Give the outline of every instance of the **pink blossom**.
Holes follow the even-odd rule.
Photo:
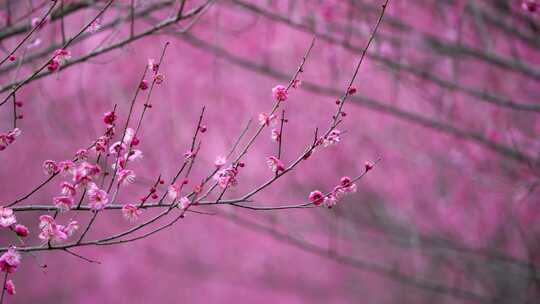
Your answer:
[[[145,90],[148,89],[148,84],[147,80],[142,80],[139,85],[139,87],[141,90]]]
[[[114,111],[110,111],[105,113],[104,114],[103,120],[105,124],[109,125],[113,125],[115,122],[117,118],[117,116],[115,112]]]
[[[62,241],[67,240],[68,236],[61,225],[57,225],[53,217],[47,215],[43,215],[38,219],[40,220],[39,227],[41,231],[39,235],[39,238],[45,241]]]
[[[97,152],[106,152],[108,143],[109,141],[108,137],[104,136],[100,136],[96,141],[94,145],[94,150]]]
[[[278,101],[281,102],[286,101],[288,98],[288,93],[286,87],[285,87],[282,85],[276,85],[272,90],[273,98]]]
[[[296,89],[299,88],[300,84],[301,86],[302,81],[298,79],[294,79],[293,84],[292,82],[292,87]]]
[[[324,196],[322,192],[317,190],[313,191],[312,191],[309,196],[309,200],[315,205],[317,206],[323,203],[323,198]]]
[[[158,85],[163,83],[164,79],[164,75],[160,73],[159,73],[154,76],[155,83],[158,84]]]
[[[71,221],[65,226],[59,225],[60,230],[65,233],[68,237],[71,237],[79,228],[78,222],[76,221]]]
[[[324,138],[323,142],[323,146],[326,147],[339,143],[341,139],[341,131],[337,130],[338,129],[334,129]]]
[[[277,172],[284,171],[285,169],[283,162],[276,157],[274,156],[269,156],[267,159],[267,164],[269,168],[270,168],[272,172]]]
[[[326,207],[330,209],[336,205],[338,199],[334,194],[330,194],[324,198],[323,202]]]
[[[97,18],[91,23],[87,30],[91,33],[95,33],[100,30],[102,25],[102,21],[101,18]]]
[[[54,55],[56,58],[63,59],[70,59],[71,57],[71,52],[65,49],[57,49],[56,51],[55,49]]]
[[[122,207],[122,211],[123,217],[127,220],[132,222],[136,221],[141,214],[142,214],[142,210],[139,209],[139,208],[132,204],[127,204]]]
[[[54,59],[53,57],[47,66],[47,68],[50,72],[54,72],[59,69],[60,64],[59,60],[55,57]]]
[[[20,259],[21,259],[20,255],[16,250],[15,246],[11,246],[1,257],[0,255],[0,269],[5,272],[10,273],[12,273],[16,271],[18,266],[20,265]]]
[[[14,142],[16,137],[20,136],[21,132],[21,130],[17,128],[14,128],[14,129],[6,134],[0,134],[0,151],[5,150],[7,147],[8,146]]]
[[[105,206],[109,201],[108,195],[106,191],[99,189],[94,183],[90,184],[89,190],[87,191],[89,202],[91,209],[96,210],[100,210],[104,208]]]
[[[215,166],[219,168],[226,164],[227,161],[225,156],[223,156],[219,155],[221,156],[217,156],[215,161],[214,164]]]
[[[75,196],[76,194],[76,189],[74,185],[68,182],[62,182],[61,187],[61,191],[62,195],[69,196]]]
[[[70,210],[74,203],[74,201],[73,197],[69,196],[58,196],[53,198],[53,202],[55,206],[60,210],[58,211],[65,211]]]
[[[126,150],[126,144],[119,141],[118,141],[114,143],[109,147],[109,153],[112,154],[119,154]]]
[[[279,131],[277,129],[273,128],[271,131],[271,140],[278,142],[279,141],[281,136],[280,135]]]
[[[523,0],[521,5],[522,9],[526,11],[531,13],[535,13],[538,9],[538,3],[536,3],[536,0]]]
[[[190,205],[190,201],[188,197],[185,196],[181,198],[179,203],[178,208],[179,208],[183,210],[184,210]]]
[[[340,182],[340,186],[339,186],[342,191],[349,193],[353,193],[357,191],[357,187],[356,184],[352,183],[350,177],[345,176],[341,178]]]
[[[31,23],[32,27],[39,27],[39,29],[43,28],[48,21],[49,17],[47,17],[42,21],[41,22],[41,18],[35,17],[31,19]]]
[[[0,226],[6,228],[16,223],[16,218],[14,213],[12,209],[5,207],[0,207]]]
[[[151,58],[149,59],[148,60],[148,68],[154,72],[157,72],[159,66],[156,61],[155,59]]]
[[[186,151],[183,156],[185,156],[183,157],[187,160],[193,159],[195,156],[196,155],[195,152],[194,152],[190,150],[188,151]]]
[[[374,165],[375,164],[370,161],[366,161],[365,164],[365,170],[368,171],[372,169],[373,169]]]
[[[75,154],[76,159],[79,160],[87,160],[89,155],[88,150],[84,149],[79,149]]]
[[[60,161],[58,164],[59,169],[60,171],[64,176],[69,174],[73,174],[75,170],[75,164],[73,161],[69,160],[64,160],[66,161]]]
[[[20,224],[16,224],[14,230],[18,237],[27,237],[29,234],[29,229],[25,226]]]
[[[59,168],[57,163],[55,161],[51,160],[46,160],[43,164],[43,169],[45,174],[48,175],[53,175],[59,172]]]
[[[175,201],[180,195],[180,194],[182,187],[175,184],[173,184],[168,187],[168,195],[171,200]]]
[[[15,295],[16,293],[15,286],[12,280],[7,280],[5,284],[5,287],[7,294],[11,295]]]
[[[135,145],[137,144],[133,144],[133,140],[134,141],[138,144],[138,140],[136,137],[135,130],[131,128],[127,128],[125,132],[125,134],[123,140],[124,143],[129,146]]]
[[[219,170],[214,176],[214,179],[218,181],[218,183],[221,188],[225,188],[229,186],[234,186],[238,183],[236,177],[238,173],[238,169],[234,167],[230,166],[230,167],[223,169]]]
[[[141,150],[135,149],[130,151],[130,156],[129,154],[128,160],[131,161],[139,160],[143,158],[143,152]]]
[[[136,176],[133,170],[123,169],[119,171],[118,176],[118,182],[123,185],[127,185],[133,183],[135,180]]]
[[[273,114],[271,115],[269,115],[265,113],[260,113],[259,116],[259,121],[260,125],[268,126],[276,122],[277,116]]]

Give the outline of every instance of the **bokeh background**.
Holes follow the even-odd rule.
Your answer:
[[[330,210],[324,208],[271,211],[251,211],[228,206],[198,208],[211,215],[190,213],[173,227],[144,240],[119,246],[82,248],[75,251],[102,264],[88,263],[62,252],[25,254],[19,271],[12,276],[18,292],[5,303],[362,303],[534,303],[540,298],[540,223],[539,162],[540,142],[540,31],[537,13],[522,9],[522,0],[391,0],[381,27],[355,82],[358,92],[346,106],[342,142],[317,153],[288,176],[257,196],[255,205],[279,205],[302,202],[313,189],[330,190],[343,177],[361,174],[365,160],[382,159],[370,174],[358,182],[358,191]],[[381,0],[216,0],[186,35],[178,32],[188,24],[188,20],[26,85],[17,95],[25,118],[18,122],[23,134],[0,155],[0,202],[10,202],[44,180],[41,165],[45,159],[65,160],[103,133],[102,115],[116,104],[122,122],[148,58],[158,58],[165,42],[171,42],[161,68],[166,80],[152,93],[153,106],[145,118],[140,135],[144,160],[132,164],[137,176],[136,183],[121,190],[121,202],[130,202],[145,194],[159,173],[168,180],[176,171],[189,144],[202,106],[207,106],[204,122],[208,127],[193,174],[193,181],[207,175],[217,155],[226,153],[249,120],[272,107],[271,87],[288,82],[314,35],[318,38],[304,69],[301,88],[292,91],[285,107],[288,119],[283,136],[284,162],[293,161],[311,141],[315,127],[325,128],[336,109],[335,99],[343,92],[380,13]],[[129,36],[129,21],[106,25],[129,14],[130,1],[118,1],[102,17],[102,29],[71,46],[72,60]],[[61,42],[59,18],[54,19],[30,39],[41,38],[41,44],[26,50],[25,64],[18,70],[16,61],[0,67],[2,86],[26,76],[47,60],[49,46]],[[238,186],[226,195],[232,199],[272,177],[264,161],[277,150],[266,129],[245,159]],[[159,4],[160,8],[135,19],[135,32],[141,32],[173,13],[178,1],[136,1],[137,12]],[[85,4],[65,17],[65,31],[71,37],[100,10],[105,1],[71,1],[65,6]],[[28,24],[28,19],[45,13],[49,1],[3,1],[0,8],[12,10],[10,24]],[[119,211],[100,215],[90,235],[92,239],[130,227]],[[59,189],[54,181],[25,203],[52,204],[51,198]],[[37,235],[39,212],[17,213],[17,219]],[[24,35],[4,35],[9,27],[4,13],[1,48],[10,50]],[[11,105],[0,110],[2,132],[10,130],[12,122]],[[0,231],[3,246],[17,241],[8,230]],[[89,215],[68,213],[61,216],[87,223]],[[187,1],[188,9],[200,5],[203,1]],[[134,111],[141,112],[142,99]],[[35,7],[29,17],[29,2]],[[142,218],[156,214],[148,210]],[[26,242],[39,243],[36,236]]]

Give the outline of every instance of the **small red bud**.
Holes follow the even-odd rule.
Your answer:
[[[205,133],[207,130],[207,129],[206,125],[201,125],[200,127],[200,131],[201,133]]]
[[[16,234],[21,237],[27,237],[29,235],[29,231],[27,227],[23,225],[17,224],[14,229]]]
[[[142,80],[139,86],[139,87],[141,90],[145,90],[148,89],[148,82],[146,80]]]
[[[354,87],[350,87],[348,90],[348,94],[350,95],[354,95],[357,91],[358,90]]]

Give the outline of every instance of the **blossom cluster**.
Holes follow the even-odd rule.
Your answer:
[[[15,141],[16,138],[21,135],[21,130],[18,128],[14,128],[14,129],[6,133],[0,133],[0,151],[4,150]]]

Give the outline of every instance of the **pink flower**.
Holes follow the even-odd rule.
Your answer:
[[[279,141],[281,136],[278,130],[274,128],[271,131],[271,138],[272,140],[277,142]]]
[[[65,226],[59,225],[59,229],[69,237],[71,237],[79,228],[78,222],[76,221],[70,221],[67,226]]]
[[[215,161],[214,164],[215,166],[219,168],[226,164],[226,157],[222,156],[217,156]]]
[[[12,209],[5,207],[0,207],[0,226],[6,228],[16,223],[16,218],[14,213]]]
[[[143,158],[143,152],[141,150],[137,150],[131,150],[129,155],[128,160],[131,161],[139,160]]]
[[[41,23],[41,18],[35,17],[31,19],[31,23],[32,27],[39,27],[39,29],[43,28],[48,21],[49,17],[46,17]]]
[[[374,165],[372,162],[368,161],[366,161],[365,164],[365,170],[368,171],[372,169],[373,169]]]
[[[536,0],[523,0],[521,5],[522,9],[528,12],[533,13],[537,11],[538,9],[538,5],[536,2]]]
[[[352,183],[350,178],[346,176],[344,177],[342,177],[340,181],[340,185],[339,188],[343,191],[349,193],[353,193],[357,191],[357,187],[356,184]]]
[[[284,171],[285,169],[284,165],[281,160],[280,160],[274,156],[269,156],[267,159],[267,164],[269,168],[270,168],[272,172],[277,172]]]
[[[175,201],[180,195],[180,194],[182,187],[174,184],[173,184],[168,187],[168,195],[171,200]]]
[[[326,147],[339,143],[341,139],[340,134],[341,136],[341,132],[339,130],[335,129],[334,129],[324,138],[323,142],[323,146]]]
[[[109,141],[108,137],[104,136],[100,136],[96,141],[94,145],[94,150],[97,152],[106,152],[108,143]]]
[[[39,238],[45,241],[62,241],[67,239],[67,234],[63,231],[62,226],[56,224],[54,218],[48,215],[43,215],[38,219],[40,220],[39,227],[41,231],[39,235]]]
[[[179,203],[178,208],[182,209],[180,210],[185,210],[190,204],[190,200],[185,196],[181,198]]]
[[[97,18],[91,23],[87,30],[91,33],[95,33],[101,29],[101,25],[102,23],[101,18]]]
[[[15,287],[15,286],[12,280],[7,280],[5,284],[5,288],[7,293],[10,295],[15,295],[16,292]]]
[[[76,159],[79,160],[87,160],[89,155],[88,150],[84,149],[79,149],[75,154]]]
[[[282,85],[276,85],[272,90],[273,98],[278,101],[281,102],[286,101],[288,97],[288,93],[286,88]]]
[[[148,68],[154,72],[156,72],[157,71],[159,66],[156,62],[155,59],[151,58],[149,59],[148,60]]]
[[[131,128],[127,128],[125,132],[125,137],[124,135],[123,141],[127,146],[137,145],[139,141],[138,140],[136,137],[135,130]],[[135,145],[133,142],[134,140],[136,143]]]
[[[5,272],[10,273],[12,273],[17,270],[17,268],[20,264],[20,260],[21,258],[19,254],[14,246],[12,246],[1,256],[0,257],[0,269]]]
[[[158,85],[163,83],[164,79],[164,75],[160,73],[159,73],[154,76],[155,83],[158,84]]]
[[[126,144],[119,141],[118,141],[114,143],[109,147],[109,153],[112,154],[119,154],[126,150]]]
[[[139,208],[132,204],[127,204],[122,207],[122,211],[123,217],[127,220],[132,222],[136,221],[141,214],[142,214],[142,210],[139,209]]]
[[[46,160],[43,164],[43,169],[45,174],[48,175],[53,175],[59,172],[59,168],[57,163],[55,161],[51,160]]]
[[[312,191],[309,196],[309,200],[315,205],[317,206],[323,203],[323,198],[324,196],[322,192],[317,190],[313,191]]]
[[[89,202],[91,209],[96,210],[100,210],[104,208],[105,206],[109,201],[107,192],[98,188],[94,183],[90,184],[89,190],[87,191]]]
[[[329,194],[331,195],[326,196],[323,201],[325,206],[330,209],[337,204],[337,202],[338,198],[333,194]]]
[[[64,176],[69,174],[73,174],[75,170],[75,164],[74,162],[70,160],[65,160],[67,161],[60,161],[58,165],[60,171]]]
[[[8,146],[14,142],[16,137],[20,136],[21,132],[21,130],[17,128],[14,129],[6,134],[0,134],[0,151],[5,150],[7,146]]]
[[[183,156],[185,156],[183,157],[187,160],[193,159],[195,156],[196,155],[195,152],[194,152],[190,150],[188,151],[186,151]]]
[[[148,89],[148,84],[147,80],[142,80],[140,84],[139,83],[139,87],[141,90],[145,90]]]
[[[67,59],[71,58],[71,52],[65,49],[57,49],[56,51],[55,49],[54,55],[56,58],[63,59]]]
[[[118,181],[120,184],[127,185],[133,183],[135,180],[136,175],[135,174],[133,170],[123,169],[118,173]]]
[[[69,196],[56,196],[58,197],[54,197],[53,200],[54,205],[58,208],[58,210],[62,212],[71,209],[74,203],[74,201],[73,197]]]
[[[301,83],[301,80],[297,79],[295,79],[292,84],[292,87],[296,89],[297,88],[301,85],[302,81]]]
[[[277,116],[273,114],[271,115],[269,115],[265,113],[260,113],[259,116],[259,121],[260,125],[268,126],[276,122]]]
[[[47,68],[50,72],[54,72],[59,69],[60,64],[59,60],[56,57],[52,59],[51,60],[47,66]]]
[[[214,179],[218,181],[218,183],[221,188],[225,188],[229,186],[234,186],[238,183],[236,177],[238,173],[238,169],[234,167],[230,166],[230,167],[223,169],[219,170],[214,176]]]
[[[19,224],[17,224],[14,229],[15,233],[20,237],[27,237],[29,234],[29,230],[26,226]]]
[[[75,196],[76,194],[76,189],[74,185],[68,182],[63,182],[61,185],[61,191],[62,195],[67,196]]]
[[[109,125],[113,125],[115,122],[117,118],[117,116],[114,111],[110,111],[105,113],[104,114],[103,120],[105,124]]]

